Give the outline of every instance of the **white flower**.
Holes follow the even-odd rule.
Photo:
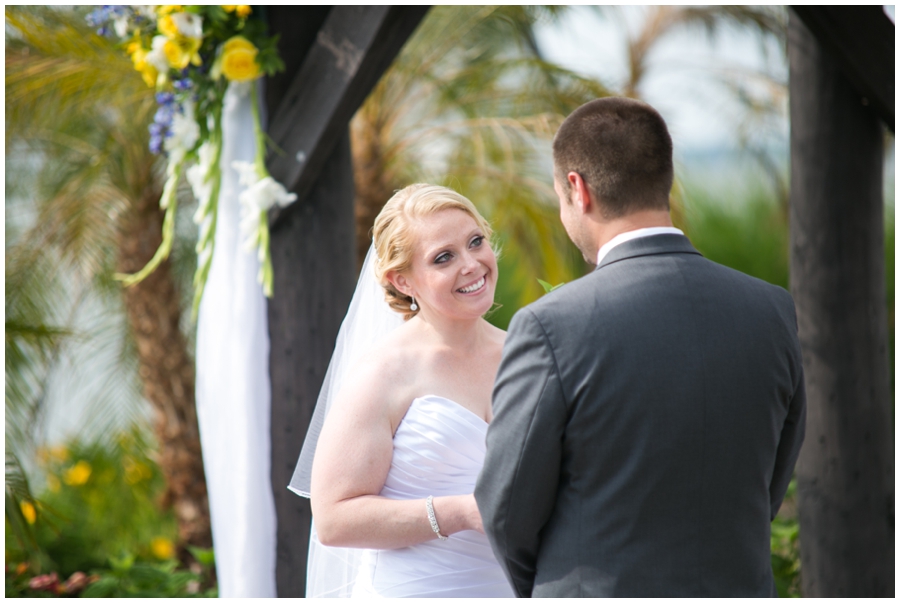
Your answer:
[[[119,38],[125,38],[128,33],[128,27],[129,25],[127,17],[120,17],[114,20],[114,29],[116,33]]]
[[[255,183],[242,193],[239,198],[241,203],[249,207],[256,207],[258,211],[264,211],[276,205],[284,207],[295,201],[297,197],[295,193],[288,193],[286,189],[271,176],[268,176]]]
[[[213,184],[209,178],[215,151],[214,147],[208,142],[204,142],[198,150],[198,163],[190,167],[186,172],[186,177],[198,202],[198,207],[193,217],[193,221],[198,225],[206,217],[211,199]]]
[[[276,205],[283,207],[296,200],[296,194],[287,192],[285,188],[270,176],[259,179],[255,168],[251,171],[252,165],[244,162],[235,162],[231,165],[241,173],[242,184],[252,178],[256,180],[243,192],[239,196],[241,208],[240,213],[241,218],[240,225],[241,236],[244,242],[243,249],[248,252],[259,246],[261,221],[265,218],[265,212],[270,208]],[[258,253],[264,257],[266,249],[257,249]]]
[[[178,162],[193,148],[200,136],[200,129],[195,119],[193,102],[188,101],[183,104],[184,113],[174,113],[169,135],[165,140],[164,147],[170,155],[170,162]]]
[[[253,163],[241,161],[233,161],[231,165],[233,169],[237,171],[239,175],[239,184],[248,187],[254,185],[259,179],[258,173],[255,164]]]
[[[156,23],[157,17],[156,5],[133,5],[133,8],[137,14],[142,16]]]
[[[180,34],[186,37],[197,39],[202,39],[203,35],[202,26],[202,17],[195,14],[184,12],[171,14],[172,21]]]
[[[152,65],[160,73],[165,73],[169,68],[169,64],[164,51],[164,47],[168,40],[165,36],[158,35],[153,38],[152,42],[151,51],[146,54],[146,61]]]

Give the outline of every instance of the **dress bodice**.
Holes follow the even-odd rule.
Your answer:
[[[487,422],[457,403],[438,396],[424,396],[413,400],[394,436],[392,464],[380,495],[397,500],[423,499],[430,495],[439,496],[471,494],[484,461]],[[450,535],[447,541],[433,540],[400,549],[388,550],[368,550],[364,554],[353,596],[421,597],[510,597],[514,594],[493,554],[486,537],[475,531],[469,530]]]

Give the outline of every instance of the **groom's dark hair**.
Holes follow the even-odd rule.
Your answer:
[[[647,104],[630,98],[608,97],[589,102],[576,109],[562,124],[553,141],[554,174],[568,195],[571,186],[566,176],[571,171],[581,175],[595,197],[604,218],[617,218],[639,210],[669,208],[669,196],[673,181],[672,142],[664,120],[657,111]]]

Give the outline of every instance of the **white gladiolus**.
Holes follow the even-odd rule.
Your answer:
[[[204,142],[198,150],[198,163],[190,167],[186,173],[186,177],[198,202],[198,207],[192,220],[199,225],[207,213],[212,193],[213,185],[212,180],[208,178],[214,157],[215,149],[209,142]]]
[[[232,168],[238,172],[240,185],[247,187],[239,196],[240,208],[240,230],[244,250],[249,252],[254,250],[260,244],[260,221],[267,210],[276,205],[283,207],[296,200],[296,194],[290,193],[279,183],[270,176],[261,178],[255,164],[241,161],[232,161]],[[265,250],[260,248],[257,252],[264,256]]]
[[[258,211],[264,211],[276,205],[284,207],[295,201],[297,197],[295,193],[288,193],[284,186],[268,175],[251,186],[240,195],[240,202],[250,207],[256,207]]]
[[[257,168],[254,163],[239,161],[232,161],[232,168],[239,173],[239,183],[244,186],[248,187],[254,185],[259,179]]]
[[[199,126],[196,122],[193,102],[188,101],[183,104],[184,114],[178,113],[174,114],[169,136],[164,140],[164,147],[170,155],[170,161],[175,162],[179,161],[188,152],[193,148],[200,136],[200,130]]]
[[[202,17],[195,14],[184,12],[171,14],[172,20],[179,32],[183,36],[195,39],[202,39],[203,35],[202,26]]]

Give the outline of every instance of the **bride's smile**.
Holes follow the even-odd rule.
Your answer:
[[[470,285],[457,289],[458,292],[465,294],[471,294],[480,291],[484,286],[486,281],[485,280],[486,275],[480,278],[474,283]]]

